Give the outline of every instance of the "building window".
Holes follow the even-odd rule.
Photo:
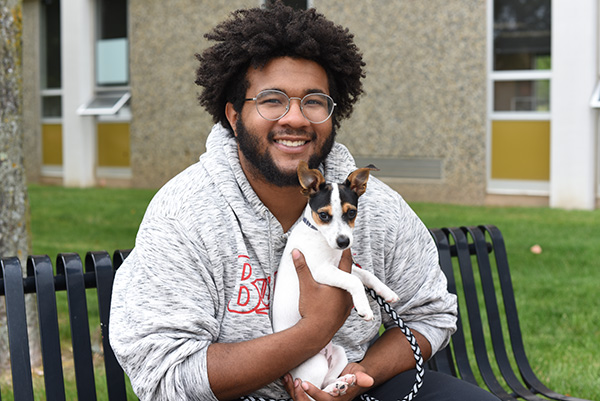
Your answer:
[[[549,75],[551,68],[551,0],[530,0],[526,2],[518,0],[494,0],[493,33],[493,45],[494,111],[549,111],[550,82]]]
[[[551,29],[551,0],[494,0],[494,25],[493,29],[494,39],[494,54],[493,67],[494,71],[518,70],[545,70],[550,69]]]
[[[42,124],[41,129],[42,157],[42,175],[61,177],[63,160],[62,149],[62,87],[61,64],[61,33],[60,0],[46,0],[41,4],[40,23],[40,77],[41,111]]]
[[[41,73],[42,117],[47,118],[60,118],[62,114],[61,105],[61,90],[62,86],[61,73],[61,48],[60,19],[60,0],[43,1],[41,12],[41,28],[40,49],[41,63],[40,67]]]
[[[96,0],[96,30],[95,51],[96,94],[93,99],[81,105],[76,112],[81,115],[115,115],[128,108],[130,96],[129,85],[129,51],[127,17],[127,0]]]
[[[127,0],[97,0],[96,67],[96,82],[97,86],[124,86],[129,84],[129,72],[127,22]]]
[[[489,22],[491,55],[489,64],[490,88],[489,114],[490,118],[488,149],[489,164],[488,171],[489,184],[488,189],[491,193],[547,195],[549,190],[550,158],[550,119],[551,107],[550,96],[551,74],[551,0],[489,0],[492,4]]]
[[[539,80],[520,80],[498,81],[494,82],[494,102],[493,109],[498,112],[507,111],[526,111],[533,112],[537,111],[546,112],[550,110],[550,80],[545,79]]]
[[[96,175],[100,178],[118,178],[131,179],[130,158],[130,122],[131,116],[129,104],[130,100],[129,75],[129,53],[127,0],[97,0],[96,19],[96,97],[78,112],[83,115],[97,115],[96,133],[97,145],[97,164]]]

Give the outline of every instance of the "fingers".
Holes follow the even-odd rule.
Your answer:
[[[292,256],[293,262],[296,268],[297,273],[300,277],[301,274],[307,274],[305,273],[311,274],[304,257],[302,253],[297,249],[293,249],[292,252]]]
[[[339,399],[345,392],[335,396],[325,392],[309,382],[303,381],[299,379],[293,380],[292,376],[289,373],[284,376],[283,380],[284,386],[289,395],[296,401],[310,400],[323,401],[335,399]],[[354,387],[367,389],[373,386],[374,382],[373,378],[363,371],[359,371],[355,373],[356,381],[350,385],[348,390]],[[359,394],[355,391],[348,391],[348,395],[352,399]]]
[[[353,261],[352,255],[350,249],[346,249],[342,254],[342,256],[339,265],[339,269],[349,273],[351,273],[352,269]]]
[[[292,249],[292,258],[298,274],[304,274],[307,272],[311,275],[310,270],[307,265],[303,254],[297,249]],[[339,269],[349,273],[352,271],[353,260],[350,248],[343,251],[341,259],[339,265]]]
[[[315,386],[309,382],[301,381],[300,384],[301,391],[296,391],[296,394],[302,393],[306,398],[299,396],[296,400],[304,400],[304,399],[308,400],[311,399],[306,396],[307,395],[311,396],[316,401],[329,399],[331,398],[329,394],[325,393]],[[296,380],[300,381],[299,379]]]
[[[283,380],[284,387],[287,392],[290,396],[294,396],[294,382],[292,378],[291,374],[287,373],[288,374],[284,375]]]
[[[314,394],[316,392],[321,392],[317,388],[308,382],[304,382],[299,379],[293,380],[292,376],[288,373],[283,377],[283,381],[285,389],[294,401],[310,401],[307,391],[309,391]]]
[[[302,253],[297,249],[292,249],[292,256],[293,262],[295,266],[299,281],[300,290],[302,294],[303,288],[307,288],[307,285],[310,285],[311,282],[315,283],[311,272],[308,266]]]
[[[359,371],[355,373],[356,379],[356,385],[360,387],[367,388],[371,388],[374,384],[374,379],[366,373],[361,371]]]
[[[342,289],[324,284],[319,284],[314,278],[308,265],[302,253],[295,248],[292,252],[292,257],[297,273],[299,285],[299,312],[304,324],[310,323],[309,327],[313,336],[318,334],[318,338],[324,341],[323,346],[332,339],[331,338],[339,329],[343,325],[353,306],[352,297],[348,292]],[[350,259],[345,259],[347,264]]]

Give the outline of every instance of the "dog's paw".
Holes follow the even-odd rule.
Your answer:
[[[385,301],[389,303],[393,303],[398,301],[399,300],[399,296],[395,293],[396,292],[390,291],[391,293],[384,297]]]
[[[386,302],[391,303],[397,302],[399,300],[399,296],[392,290],[386,286],[384,286],[379,290],[381,291],[377,291],[377,294],[383,298]]]
[[[348,374],[338,378],[335,382],[334,382],[325,387],[323,390],[333,396],[338,396],[345,395],[348,389],[353,386],[356,382],[356,376],[353,374]]]
[[[362,319],[366,321],[370,321],[372,320],[374,316],[372,311],[369,307],[369,309],[363,310],[362,311],[357,309],[357,313]]]

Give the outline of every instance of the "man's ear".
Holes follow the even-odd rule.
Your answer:
[[[230,125],[231,126],[235,136],[237,136],[236,128],[237,126],[236,124],[239,118],[239,114],[234,108],[233,104],[231,102],[227,102],[225,108],[225,113],[228,121]]]

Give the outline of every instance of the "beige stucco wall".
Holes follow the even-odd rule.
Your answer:
[[[398,157],[403,159],[422,158],[440,159],[442,164],[442,178],[435,180],[394,179],[387,181],[407,199],[458,203],[479,204],[484,203],[486,186],[486,13],[485,2],[474,0],[375,0],[355,2],[323,0],[313,0],[317,9],[338,23],[348,27],[355,35],[356,43],[363,52],[367,67],[367,76],[364,82],[366,93],[358,105],[352,119],[343,123],[339,140],[347,145],[356,156]]]
[[[132,97],[131,149],[132,185],[140,187],[157,187],[194,162],[203,151],[207,135],[212,125],[212,120],[197,101],[198,87],[194,84],[197,61],[194,56],[207,46],[203,35],[236,8],[257,6],[257,0],[175,0],[166,2],[155,0],[129,0],[130,30],[130,66]]]
[[[485,2],[470,0],[427,1],[413,0],[377,0],[354,2],[339,0],[313,0],[318,10],[351,30],[367,64],[366,92],[356,108],[353,117],[343,123],[338,138],[356,155],[367,159],[371,157],[433,159],[442,160],[442,178],[430,180],[398,178],[388,181],[408,199],[478,204],[483,203],[485,196],[486,80],[485,54],[486,30]],[[258,5],[256,0],[214,1],[180,0],[169,2],[169,7],[158,1],[130,0],[131,79],[133,119],[131,129],[133,185],[138,186],[158,186],[193,162],[204,149],[204,143],[212,122],[196,100],[198,89],[193,83],[196,64],[194,54],[207,46],[203,35],[236,8]]]

